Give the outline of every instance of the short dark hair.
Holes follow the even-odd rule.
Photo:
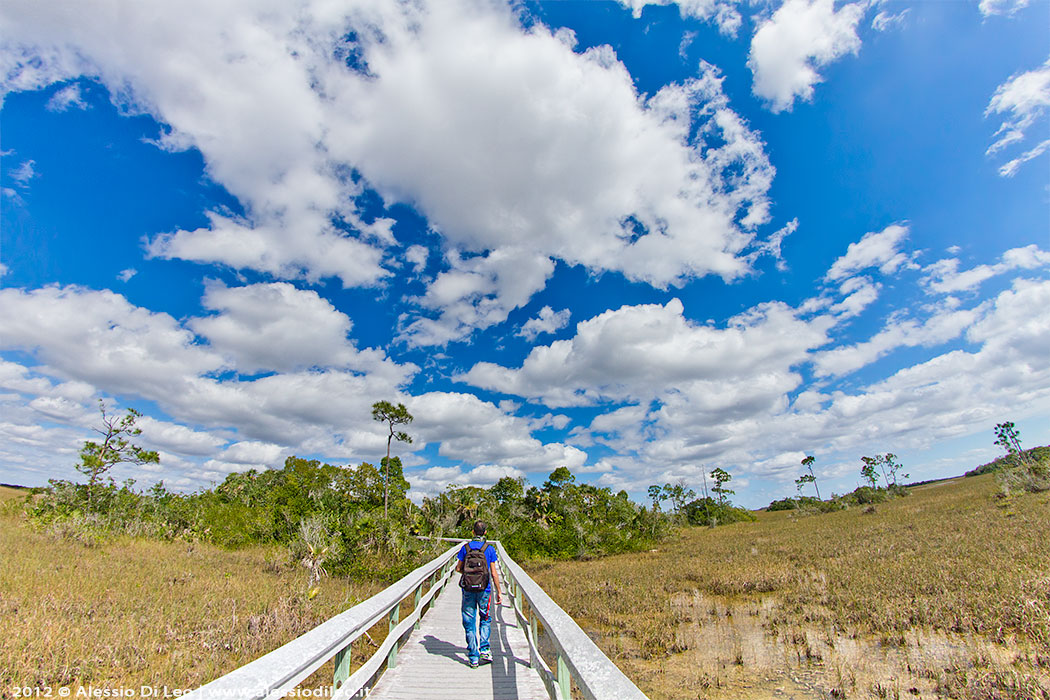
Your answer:
[[[483,521],[479,520],[474,523],[473,528],[473,533],[477,536],[481,536],[485,534],[487,527]]]

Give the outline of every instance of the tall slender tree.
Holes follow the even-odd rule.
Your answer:
[[[994,444],[998,445],[1007,450],[1008,454],[1019,466],[1023,466],[1029,469],[1033,466],[1021,446],[1019,436],[1019,432],[1016,428],[1013,422],[1009,421],[995,425],[995,433],[997,438]]]
[[[898,473],[902,469],[903,465],[897,461],[897,456],[893,453],[887,453],[879,456],[882,462],[884,474],[888,474],[888,482],[892,480],[892,485],[896,487],[898,484]],[[909,474],[904,474],[900,475],[905,479],[909,478]]]
[[[806,456],[801,462],[802,466],[808,469],[809,474],[807,479],[805,474],[796,481],[797,484],[802,483],[809,482],[813,483],[818,500],[821,500],[819,490],[813,470],[813,464],[815,461],[815,457],[811,456]]]
[[[715,469],[710,474],[717,484],[710,490],[718,495],[720,505],[724,505],[727,495],[732,494],[736,492],[723,486],[723,485],[732,479],[731,475],[720,467]]]
[[[877,475],[878,477],[877,467],[879,462],[877,458],[862,456],[861,458],[863,465],[861,469],[861,474],[868,482],[873,490],[877,488]]]
[[[93,506],[95,486],[100,478],[114,466],[121,463],[144,464],[159,463],[159,454],[155,451],[149,451],[131,443],[128,438],[140,435],[142,431],[134,423],[142,415],[134,409],[129,409],[124,417],[108,414],[104,403],[100,398],[99,407],[103,428],[93,428],[103,438],[101,443],[86,441],[80,453],[80,461],[74,468],[89,477],[88,490],[88,503]]]
[[[650,485],[648,488],[648,494],[653,504],[653,512],[660,510],[660,504],[664,497],[662,487],[658,485]]]
[[[400,442],[411,444],[413,439],[404,431],[396,431],[395,426],[409,424],[415,419],[401,402],[395,405],[387,401],[378,401],[373,404],[372,415],[374,420],[388,423],[389,433],[387,444],[387,454],[383,461],[384,503],[384,516],[388,518],[389,486],[389,476],[391,443],[395,438]]]

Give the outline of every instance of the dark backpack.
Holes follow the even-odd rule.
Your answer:
[[[469,544],[465,545],[466,551],[463,563],[463,569],[460,581],[460,587],[468,591],[479,592],[487,589],[489,582],[489,566],[487,562],[486,552],[488,547],[486,541],[482,539],[482,546],[477,549],[471,548]]]

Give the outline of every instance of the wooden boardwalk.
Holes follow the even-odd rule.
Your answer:
[[[420,628],[412,633],[398,655],[396,667],[385,672],[367,697],[372,700],[549,700],[541,678],[529,665],[529,648],[523,631],[517,626],[514,611],[509,605],[509,596],[504,596],[503,605],[496,608],[492,621],[490,643],[494,663],[473,669],[468,665],[465,636],[460,611],[461,593],[455,575],[452,582],[437,596],[434,606],[423,616]]]

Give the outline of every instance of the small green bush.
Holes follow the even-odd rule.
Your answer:
[[[821,500],[811,496],[789,497],[771,502],[767,509],[769,511],[780,511],[791,510],[809,514],[834,512],[844,510],[854,506],[867,505],[884,502],[892,497],[899,497],[907,495],[908,491],[905,487],[898,485],[893,485],[889,489],[879,488],[872,489],[869,485],[860,487],[853,492],[843,496],[833,495],[829,500]]]
[[[709,497],[697,499],[689,503],[683,508],[683,512],[688,522],[693,525],[715,526],[738,522],[748,522],[755,521],[756,517],[748,510],[733,506],[728,503],[720,503]]]
[[[767,507],[767,511],[778,511],[795,510],[799,508],[799,500],[792,497],[788,497],[778,500],[774,500]]]
[[[876,487],[863,486],[858,488],[850,494],[845,497],[857,505],[867,505],[885,502],[888,497],[887,493],[884,489]]]

